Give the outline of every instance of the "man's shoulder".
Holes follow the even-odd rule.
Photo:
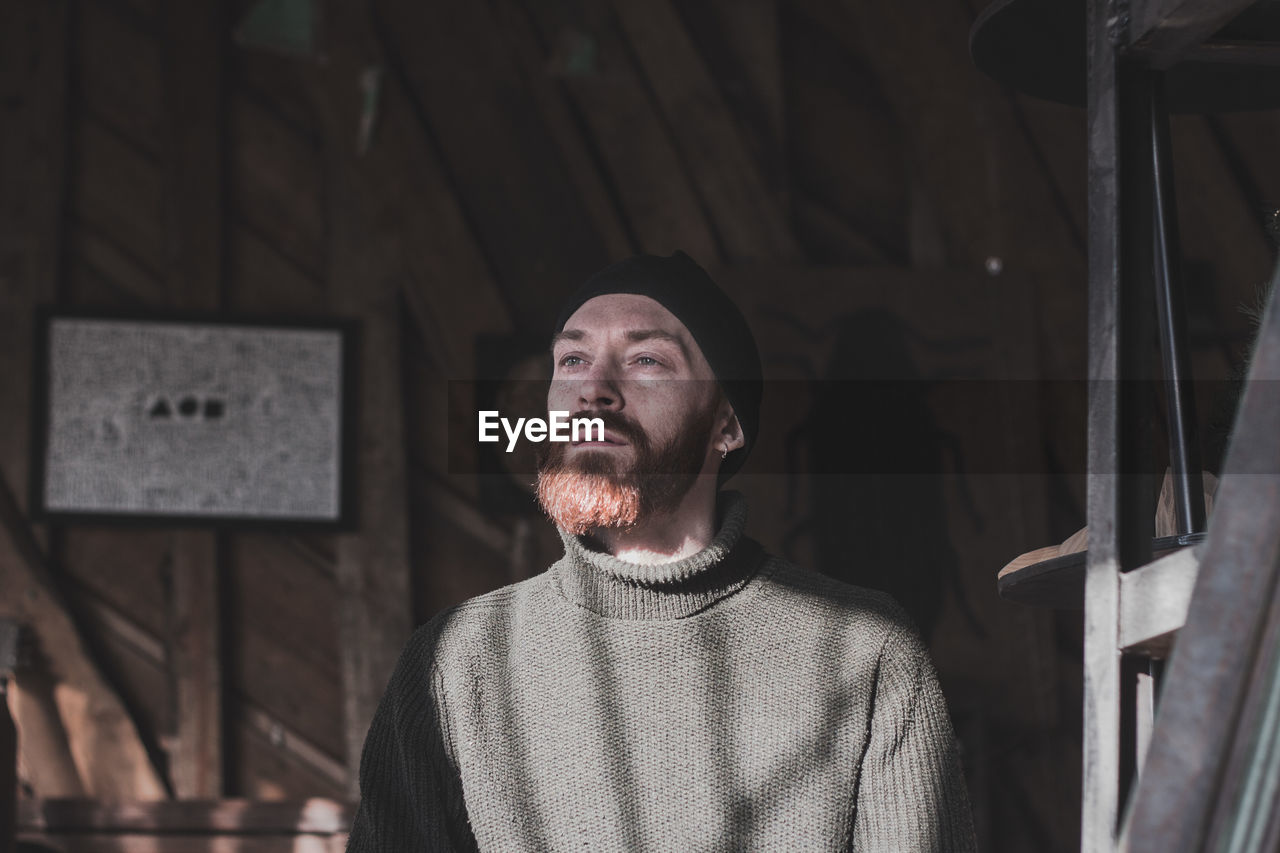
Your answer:
[[[844,622],[858,629],[860,633],[880,634],[886,637],[918,637],[918,630],[909,615],[888,593],[844,582],[769,553],[765,562],[766,593],[773,606],[792,615],[834,623]]]

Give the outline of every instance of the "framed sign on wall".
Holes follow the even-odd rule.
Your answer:
[[[353,408],[349,378],[354,376],[355,326],[345,322],[287,323],[257,320],[128,317],[45,311],[38,317],[33,437],[32,512],[52,520],[128,520],[185,523],[307,524],[346,528],[354,524],[352,476]]]

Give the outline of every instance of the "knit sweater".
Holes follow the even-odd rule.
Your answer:
[[[657,565],[630,564],[590,547],[589,540],[562,533],[566,554],[546,572],[447,609],[417,630],[401,655],[367,735],[359,773],[362,795],[347,849],[356,853],[427,851],[843,851],[969,851],[975,846],[970,811],[946,706],[925,648],[902,610],[885,595],[834,581],[769,555],[742,533],[747,509],[741,494],[722,493],[717,534],[709,547],[683,560]]]

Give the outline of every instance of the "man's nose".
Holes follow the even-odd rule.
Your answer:
[[[619,386],[608,365],[597,365],[592,367],[589,373],[581,378],[578,388],[578,404],[581,409],[605,409],[616,410],[621,408],[623,401]]]

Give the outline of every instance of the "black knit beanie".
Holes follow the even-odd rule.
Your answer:
[[[563,305],[554,332],[561,331],[570,317],[587,301],[598,296],[617,293],[648,296],[661,304],[685,325],[702,352],[736,414],[744,434],[744,446],[731,452],[722,464],[719,478],[722,482],[741,468],[757,437],[763,385],[761,360],[754,337],[740,309],[715,283],[702,267],[681,250],[671,256],[637,255],[610,266],[588,279]]]

